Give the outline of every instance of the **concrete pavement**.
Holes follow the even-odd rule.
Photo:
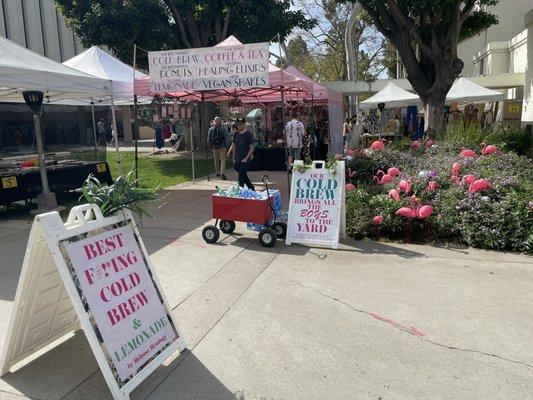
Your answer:
[[[240,223],[233,236],[223,235],[217,245],[206,245],[201,238],[201,228],[210,221],[210,198],[214,183],[203,182],[168,189],[167,204],[157,211],[155,220],[144,220],[142,234],[164,289],[188,344],[188,349],[179,356],[168,360],[132,394],[133,399],[384,399],[533,399],[533,259],[523,255],[425,246],[345,241],[337,251],[279,244],[273,249],[261,248],[253,232],[247,232]],[[82,332],[13,373],[0,378],[0,399],[42,399],[87,400],[111,398]],[[0,350],[4,340],[29,228],[23,221],[0,221]],[[285,190],[287,181],[283,174],[270,173],[274,186]],[[252,173],[252,177],[259,181],[260,173]]]

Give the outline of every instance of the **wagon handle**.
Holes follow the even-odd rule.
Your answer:
[[[274,217],[274,222],[276,219],[276,215],[273,204],[273,199],[271,199],[269,191],[268,182],[269,184],[268,175],[264,174],[261,179],[265,186],[267,193],[267,200],[271,210]]]

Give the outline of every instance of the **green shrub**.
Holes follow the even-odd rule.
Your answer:
[[[528,154],[532,144],[532,136],[523,129],[516,127],[505,127],[501,126],[484,128],[474,125],[463,127],[454,126],[450,127],[444,132],[438,135],[437,139],[440,143],[448,145],[457,150],[462,147],[474,149],[478,152],[481,150],[481,143],[485,141],[488,144],[492,144],[506,151],[512,151],[522,155]]]
[[[401,238],[405,233],[406,221],[394,214],[400,207],[409,206],[409,196],[403,194],[400,203],[388,197],[389,189],[397,187],[400,179],[411,180],[413,192],[420,200],[420,204],[433,205],[434,213],[428,220],[431,240],[457,243],[485,249],[510,250],[533,253],[533,161],[529,158],[505,151],[500,155],[480,156],[473,159],[462,159],[459,154],[462,147],[470,147],[460,143],[438,142],[432,149],[399,151],[390,148],[375,152],[358,152],[346,165],[356,172],[358,189],[347,194],[347,233],[353,238],[376,237],[376,230],[373,217],[380,214],[384,219],[380,230],[382,236],[394,239]],[[466,174],[471,174],[477,179],[484,178],[490,182],[490,188],[480,193],[470,193],[467,183],[454,184],[451,179],[451,167],[456,161],[462,164],[460,179]],[[379,169],[384,171],[393,166],[400,168],[402,175],[384,186],[374,184],[372,177]],[[413,237],[422,237],[423,221],[414,219],[411,223]],[[438,182],[438,190],[428,191],[428,184],[431,180]]]

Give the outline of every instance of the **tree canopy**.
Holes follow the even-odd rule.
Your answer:
[[[59,10],[65,17],[67,23],[75,32],[85,46],[98,45],[107,45],[121,60],[131,63],[133,43],[147,50],[179,48],[208,47],[220,42],[230,35],[234,35],[244,42],[254,42],[269,41],[279,35],[283,38],[287,37],[294,28],[311,29],[316,23],[301,11],[291,9],[291,0],[105,0],[55,0]]]
[[[372,19],[376,27],[397,49],[407,73],[407,78],[426,105],[429,128],[433,130],[441,128],[445,98],[454,81],[462,71],[464,63],[457,55],[458,44],[461,39],[474,35],[497,22],[497,17],[489,12],[485,7],[497,4],[499,0],[357,0]]]
[[[287,57],[291,63],[310,76],[319,81],[338,81],[347,79],[345,36],[346,25],[352,9],[352,5],[341,0],[297,0],[296,3],[310,19],[316,21],[316,25],[312,30],[298,31],[298,35],[290,39],[286,51]],[[361,12],[353,33],[354,48],[352,50],[356,56],[357,63],[358,79],[367,80],[375,80],[378,75],[388,67],[384,64],[385,56],[385,39],[372,25],[372,21],[365,13]],[[277,64],[284,65],[284,59]]]

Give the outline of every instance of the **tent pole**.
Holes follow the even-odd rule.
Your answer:
[[[200,132],[198,133],[203,134],[202,132],[204,127],[203,121],[204,122],[203,118],[204,110],[204,94],[205,93],[201,92],[201,108],[202,112],[200,114],[200,107],[199,110],[199,117],[200,129],[199,127]],[[205,153],[206,165],[207,177],[207,181],[210,181],[209,165],[208,152],[208,141],[206,136]]]
[[[120,151],[118,141],[118,134],[116,120],[116,116],[114,102],[114,96],[112,92],[111,97],[111,107],[112,117],[113,131],[114,131],[113,135],[115,142],[116,157],[118,176],[122,176],[121,162]],[[111,82],[111,87],[113,87],[112,84]]]
[[[97,135],[95,118],[94,107],[94,102],[92,98],[91,99],[91,104],[92,122],[93,128],[94,142],[94,146],[96,161],[98,161],[98,142]]]
[[[287,175],[287,181],[289,197],[290,197],[291,181],[291,165],[288,164],[289,155],[288,151],[288,147],[286,141],[286,135],[285,128],[286,124],[285,119],[286,121],[285,99],[284,86],[281,86],[281,98],[282,120],[282,130],[284,138],[285,144],[285,150],[287,169],[286,173]]]
[[[290,172],[292,167],[288,163],[289,154],[288,153],[288,149],[286,141],[287,141],[285,130],[285,104],[284,81],[284,76],[285,72],[282,68],[281,75],[282,83],[280,92],[281,96],[282,121],[282,131],[285,143],[285,150],[287,170],[286,172],[287,176],[287,182],[289,198],[290,198],[291,182],[291,176]],[[279,56],[282,57],[281,36],[278,32],[277,36],[279,48]],[[285,59],[286,63],[288,62],[285,53]]]
[[[133,108],[134,118],[133,128],[134,132],[134,161],[135,179],[137,183],[139,178],[138,169],[138,138],[139,134],[138,127],[138,116],[137,107],[138,99],[136,94],[134,94],[134,104]]]
[[[135,89],[135,84],[136,62],[136,46],[134,43],[133,48],[133,92],[134,104],[133,108],[134,116],[133,127],[134,133],[133,131],[135,145],[134,156],[134,165],[136,186],[138,186],[138,181],[139,177],[138,172],[138,138],[139,134],[138,129],[138,123],[137,106],[138,100],[137,95]]]
[[[189,126],[190,141],[191,151],[192,172],[192,178],[194,184],[195,182],[195,166],[194,147],[193,142],[194,142],[192,125],[191,123]]]

